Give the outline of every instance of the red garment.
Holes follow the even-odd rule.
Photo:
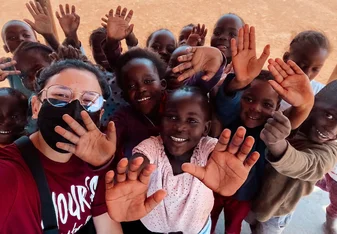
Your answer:
[[[74,155],[67,163],[60,163],[52,161],[40,153],[40,159],[45,170],[46,177],[51,191],[59,227],[59,233],[74,233],[88,221],[91,216],[97,216],[107,212],[105,202],[104,179],[102,175],[98,181],[99,176],[104,171],[95,171],[87,164]],[[40,200],[36,184],[16,145],[12,144],[4,148],[0,149],[0,185],[1,189],[0,196],[0,233],[18,233],[33,234],[42,233],[41,210]]]
[[[319,181],[318,181],[316,185],[325,191],[329,192],[329,194],[330,204],[327,206],[326,211],[328,215],[332,218],[337,218],[337,182],[327,173],[323,179]]]
[[[212,225],[211,233],[214,233],[215,228],[220,214],[223,208],[224,209],[225,221],[225,234],[241,234],[241,228],[242,222],[249,212],[251,207],[251,201],[239,201],[232,197],[224,197],[218,194],[214,193],[214,205],[213,209],[211,213]]]

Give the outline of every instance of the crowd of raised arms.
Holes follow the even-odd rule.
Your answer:
[[[222,210],[225,216],[224,233],[239,234],[244,220],[250,224],[251,232],[259,234],[281,234],[289,223],[301,198],[310,194],[316,185],[329,193],[331,203],[326,209],[326,220],[321,233],[337,234],[337,142],[337,80],[324,85],[314,80],[331,52],[329,41],[324,33],[310,30],[299,32],[289,44],[289,48],[278,58],[269,58],[271,48],[267,44],[261,53],[256,48],[256,32],[263,29],[247,25],[241,17],[234,13],[223,14],[215,23],[212,34],[199,22],[183,26],[178,34],[162,28],[155,31],[147,38],[145,48],[138,47],[138,40],[133,30],[137,25],[132,24],[133,11],[119,6],[102,17],[102,26],[92,31],[89,40],[91,51],[84,51],[77,33],[81,20],[74,6],[60,5],[55,14],[66,38],[62,44],[54,37],[50,11],[38,3],[30,2],[25,5],[33,19],[10,20],[2,26],[3,47],[8,56],[0,59],[0,81],[8,80],[10,87],[0,89],[0,233],[50,234],[95,233],[99,234],[160,233],[206,234],[213,233]],[[47,43],[43,44],[38,41],[37,34],[41,34]],[[211,34],[210,45],[204,45],[207,34]],[[128,45],[128,51],[122,51],[122,40]],[[86,57],[91,52],[94,62]],[[266,63],[268,70],[262,70]]]

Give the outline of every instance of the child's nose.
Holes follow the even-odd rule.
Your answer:
[[[177,123],[176,123],[175,127],[176,131],[181,132],[182,132],[186,129],[186,125],[183,123],[179,122]]]

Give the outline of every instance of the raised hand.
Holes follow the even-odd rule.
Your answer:
[[[108,162],[114,155],[116,150],[116,135],[114,123],[110,122],[107,129],[107,134],[102,133],[91,119],[89,115],[86,111],[82,111],[81,116],[86,127],[86,129],[82,126],[70,116],[66,114],[63,116],[63,120],[67,123],[74,132],[73,133],[59,126],[55,127],[55,131],[66,139],[74,144],[70,144],[58,142],[56,145],[59,148],[72,153],[86,162],[94,166],[101,166]]]
[[[226,129],[222,132],[218,142],[213,151],[205,167],[201,167],[191,163],[184,163],[182,166],[182,170],[196,177],[212,190],[224,196],[231,196],[240,188],[247,178],[250,170],[259,158],[259,152],[252,152],[248,158],[247,157],[253,146],[254,142],[254,138],[249,136],[245,139],[245,135],[246,131],[244,127],[239,127],[233,137],[229,144],[231,134],[230,130]]]
[[[205,73],[202,78],[202,79],[206,80],[210,80],[216,73],[219,69],[222,63],[224,58],[221,52],[217,48],[209,47],[189,47],[185,50],[187,50],[188,54],[184,55],[178,57],[178,60],[181,64],[171,70],[175,73],[181,72],[181,75],[177,78],[180,82],[188,78],[189,78],[195,74],[200,71],[204,71]]]
[[[4,58],[0,58],[0,82],[5,80],[9,75],[16,75],[21,73],[20,71],[16,70],[4,70],[7,68],[14,66],[16,63],[15,59],[8,62],[8,58],[2,57]]]
[[[42,35],[46,35],[53,34],[53,30],[51,21],[46,7],[42,7],[39,2],[34,3],[33,1],[28,2],[30,3],[26,3],[26,6],[30,13],[34,19],[35,23],[27,19],[23,20],[28,23],[35,31]]]
[[[186,42],[187,45],[192,46],[203,46],[205,42],[205,38],[207,34],[207,28],[206,30],[204,23],[201,27],[199,23],[196,27],[193,27],[193,29]]]
[[[112,8],[106,18],[102,18],[103,23],[102,24],[103,27],[106,27],[107,31],[107,37],[112,40],[119,41],[124,39],[129,35],[132,33],[134,25],[132,24],[129,25],[133,15],[133,11],[131,10],[130,10],[127,15],[127,8],[124,8],[121,12],[121,6],[118,6],[114,16]]]
[[[66,4],[65,7],[65,11],[63,5],[60,4],[59,7],[60,14],[57,10],[56,12],[56,16],[63,31],[66,37],[70,37],[75,35],[77,32],[78,28],[80,24],[80,16],[76,14],[76,9],[74,5],[71,6],[71,12],[69,4]]]
[[[260,138],[263,140],[271,154],[275,157],[279,157],[282,156],[287,148],[287,143],[285,139],[290,135],[292,127],[290,121],[281,111],[277,111],[272,114],[272,118],[269,118],[263,129],[260,134]]]
[[[128,172],[127,173],[128,165],[128,160],[125,158],[120,161],[117,166],[117,175],[114,183],[114,178],[115,174],[114,171],[109,171],[106,175],[106,204],[108,209],[108,213],[111,218],[117,222],[138,220],[145,216],[159,204],[167,194],[164,190],[159,190],[149,197],[147,197],[147,191],[151,173],[157,168],[152,164],[148,164],[141,172],[138,177],[138,172],[144,160],[141,156],[133,160],[130,164]]]
[[[238,40],[232,39],[231,43],[232,61],[236,77],[235,78],[236,86],[232,89],[239,89],[244,87],[251,83],[254,78],[258,76],[262,69],[270,53],[270,46],[268,45],[265,46],[263,52],[259,58],[257,58],[256,53],[256,49],[255,28],[246,24],[244,27],[239,30]]]
[[[294,107],[298,107],[304,105],[308,103],[313,103],[314,98],[314,94],[310,84],[309,78],[306,75],[299,67],[297,64],[290,60],[286,64],[282,59],[277,58],[277,60],[269,59],[269,63],[268,68],[276,80],[270,80],[269,82],[274,89],[283,99]]]

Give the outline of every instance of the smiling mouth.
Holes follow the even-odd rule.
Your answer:
[[[254,120],[259,120],[259,118],[258,117],[248,116],[249,119]]]
[[[139,99],[136,101],[141,102],[146,101],[150,99],[150,97],[146,97],[144,98]]]
[[[321,132],[317,129],[316,130],[316,131],[320,137],[324,139],[328,139],[328,136]]]
[[[9,134],[13,131],[8,131],[0,130],[0,134]]]
[[[179,138],[171,136],[171,139],[175,142],[186,142],[187,140],[188,139],[180,138]]]

